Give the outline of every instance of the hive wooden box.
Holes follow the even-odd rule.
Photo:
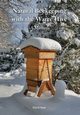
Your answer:
[[[52,69],[53,59],[55,58],[56,54],[56,52],[52,50],[42,50],[32,46],[29,46],[22,49],[22,50],[24,53],[25,58],[27,58],[26,65],[26,78],[27,82],[28,90],[31,91],[35,92],[37,86],[40,86],[41,81],[51,80],[52,82]],[[47,87],[43,88],[46,89],[46,88]]]

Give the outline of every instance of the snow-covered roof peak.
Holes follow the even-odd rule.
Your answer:
[[[47,38],[33,37],[32,38],[25,40],[20,46],[21,50],[22,49],[28,46],[33,46],[42,50],[52,50],[59,51],[63,48],[61,46],[57,41]]]

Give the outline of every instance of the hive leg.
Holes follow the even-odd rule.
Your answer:
[[[53,96],[55,93],[55,89],[50,81],[47,81],[47,84]]]
[[[37,95],[39,98],[43,92],[45,84],[45,83],[44,81],[41,85]]]
[[[40,97],[43,92],[45,91],[45,86],[47,90],[47,91],[51,91],[51,94],[54,95],[55,93],[55,89],[52,85],[50,81],[43,81],[38,92],[37,96]]]
[[[24,93],[25,97],[27,95],[28,89],[26,89]]]

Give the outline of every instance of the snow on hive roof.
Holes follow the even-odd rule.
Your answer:
[[[20,47],[22,49],[28,46],[33,46],[40,49],[45,50],[52,50],[59,51],[63,48],[61,46],[57,41],[47,38],[34,37],[29,39],[28,39],[21,44]]]

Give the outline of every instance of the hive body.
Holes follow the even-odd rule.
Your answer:
[[[28,90],[31,91],[35,92],[36,91],[36,87],[38,86],[40,87],[42,81],[49,81],[52,82],[52,71],[53,59],[55,58],[56,54],[56,52],[52,50],[48,51],[49,50],[41,50],[32,46],[27,46],[29,47],[25,47],[23,50],[24,54],[27,59],[26,64],[26,78],[27,82]],[[47,83],[45,82],[44,88],[43,91],[47,90],[48,89],[47,87]]]

